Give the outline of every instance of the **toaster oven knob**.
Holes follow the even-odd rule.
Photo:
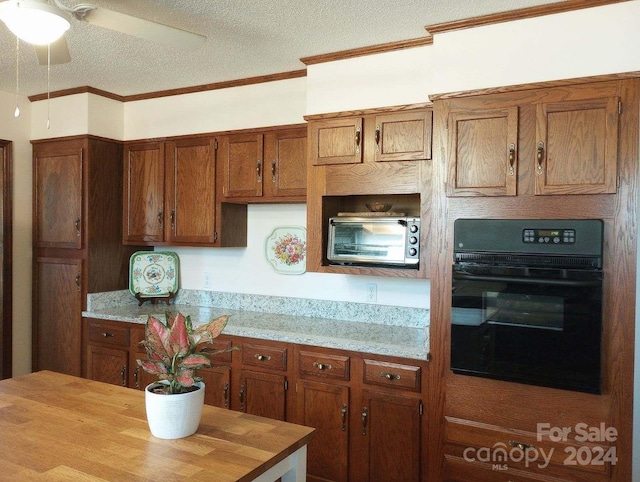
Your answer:
[[[410,256],[416,256],[417,254],[417,249],[415,248],[410,248],[409,251]]]
[[[412,244],[416,244],[418,242],[417,237],[413,236],[411,236],[409,240],[409,243]]]
[[[416,233],[418,230],[418,226],[414,224],[415,225],[411,225],[410,228],[409,227],[411,233]]]

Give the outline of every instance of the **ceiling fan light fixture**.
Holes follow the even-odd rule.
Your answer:
[[[0,4],[0,18],[17,37],[26,42],[37,45],[44,45],[49,44],[60,38],[70,27],[69,21],[61,15],[59,10],[43,2],[35,0],[8,0]]]

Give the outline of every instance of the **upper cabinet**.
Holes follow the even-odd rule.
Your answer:
[[[385,114],[373,114],[366,116],[349,117],[317,120],[309,123],[310,147],[310,160],[313,165],[354,164],[365,162],[423,160],[431,159],[432,110],[421,109],[409,112],[396,112]]]
[[[243,203],[285,202],[306,202],[306,158],[307,136],[306,127],[300,127],[233,134],[218,137],[217,155],[222,183],[222,200],[226,202]]]
[[[164,143],[158,142],[152,142],[125,146],[124,152],[123,233],[125,244],[132,243],[160,243],[164,241],[165,166]]]
[[[237,246],[246,244],[246,235],[242,237],[243,230],[231,229],[235,236],[224,236],[224,242],[219,241],[219,232],[222,228],[217,218],[217,209],[223,210],[216,202],[216,163],[213,137],[187,138],[165,142],[148,142],[126,145],[124,151],[123,234],[124,244],[156,245],[160,244],[210,246],[216,245]],[[236,221],[241,222],[243,218],[239,216]]]
[[[83,218],[82,214],[83,178],[83,162],[86,155],[86,146],[81,142],[54,142],[47,144],[37,144],[34,148],[34,234],[33,246],[39,248],[64,248],[81,249],[83,245]]]
[[[544,89],[443,100],[448,140],[447,177],[447,195],[452,196],[511,196],[523,194],[542,195],[615,193],[617,180],[618,128],[620,105],[619,83],[614,81]]]
[[[429,237],[431,193],[431,164],[433,112],[430,103],[308,116],[307,213],[307,271],[415,278],[428,278],[429,264],[427,241]],[[345,265],[331,264],[326,257],[329,218],[350,213],[368,216],[367,204],[382,201],[392,205],[392,212],[421,218],[420,246],[426,247],[420,251],[420,260],[416,270],[402,267]]]

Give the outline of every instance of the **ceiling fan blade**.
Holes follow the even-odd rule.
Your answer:
[[[64,35],[61,38],[51,44],[51,64],[54,65],[67,63],[71,61],[70,55],[65,37]],[[47,45],[34,45],[35,51],[40,65],[47,65],[47,60],[48,54],[47,49]]]
[[[91,24],[141,38],[188,50],[194,50],[203,45],[207,38],[201,35],[129,15],[99,7],[95,7],[94,9],[88,10],[82,19]]]

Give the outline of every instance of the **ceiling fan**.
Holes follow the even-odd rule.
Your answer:
[[[36,21],[45,21],[60,22],[64,23],[63,32],[67,30],[70,24],[67,18],[72,16],[75,20],[85,22],[93,25],[171,46],[188,50],[194,50],[201,46],[206,41],[206,37],[202,35],[90,4],[83,3],[70,7],[63,4],[58,0],[52,0],[53,4],[46,0],[6,0],[0,3],[0,19],[19,37],[25,40],[16,30],[15,24],[22,21],[22,26],[40,28]],[[63,36],[50,44],[51,64],[59,64],[69,62],[70,56],[65,37]],[[40,65],[46,65],[48,61],[48,45],[45,41],[43,45],[34,44]]]

